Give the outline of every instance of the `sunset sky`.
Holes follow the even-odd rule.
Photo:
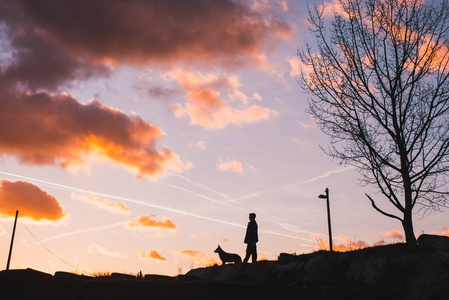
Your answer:
[[[219,244],[227,252],[245,254],[244,234],[250,212],[256,212],[259,229],[258,255],[262,259],[276,259],[280,253],[310,253],[328,239],[326,203],[317,197],[329,187],[334,241],[338,250],[353,242],[358,246],[369,246],[380,242],[395,243],[403,240],[401,224],[374,211],[365,193],[380,201],[382,197],[373,188],[358,185],[356,169],[339,165],[322,152],[328,141],[307,113],[308,97],[298,85],[299,65],[296,53],[306,39],[314,41],[307,27],[307,7],[322,1],[257,0],[241,1],[186,0],[182,1],[135,0],[58,1],[0,0],[0,256],[6,269],[15,211],[20,210],[10,268],[32,268],[46,272],[67,271],[80,273],[113,272],[177,275],[194,268],[222,262],[214,251]],[[424,216],[415,215],[415,234],[427,233],[448,234],[448,212],[444,211]],[[325,14],[331,15],[338,8],[333,1],[325,1]]]

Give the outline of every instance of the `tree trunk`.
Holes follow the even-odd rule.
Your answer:
[[[412,247],[414,247],[417,245],[417,241],[414,232],[412,218],[412,210],[407,208],[404,212],[404,217],[402,221],[402,225],[404,230],[406,242],[406,244]]]
[[[398,145],[400,150],[401,160],[401,170],[403,182],[404,192],[404,201],[405,199],[403,214],[403,218],[402,223],[405,235],[406,243],[409,247],[414,247],[418,244],[414,233],[412,217],[412,212],[413,208],[412,201],[412,186],[409,171],[409,166],[410,164],[407,158],[407,153],[405,145],[405,142]]]

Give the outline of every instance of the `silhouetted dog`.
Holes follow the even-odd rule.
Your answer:
[[[218,245],[217,249],[213,252],[218,253],[218,254],[222,262],[222,264],[226,264],[226,262],[232,262],[235,264],[242,263],[242,259],[241,258],[238,254],[228,253],[226,252]]]

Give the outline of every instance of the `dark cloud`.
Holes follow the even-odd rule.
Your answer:
[[[109,70],[106,66],[99,64],[96,65],[78,56],[75,56],[62,47],[45,31],[34,24],[31,19],[22,12],[15,2],[9,1],[0,1],[0,20],[3,24],[2,30],[3,42],[3,51],[9,54],[1,60],[2,69],[0,75],[1,87],[10,86],[18,86],[33,90],[42,89],[53,90],[57,89],[60,85],[66,85],[76,80],[84,80],[96,76],[105,76],[109,74]]]
[[[140,82],[134,86],[135,89],[142,92],[146,96],[150,96],[151,100],[152,99],[160,100],[167,103],[175,99],[182,97],[184,93],[180,88],[176,88],[166,87],[161,84],[155,84],[147,82]]]
[[[170,64],[177,61],[210,63],[218,61],[225,65],[230,65],[252,62],[254,56],[263,52],[266,46],[289,35],[291,31],[290,25],[273,10],[260,10],[250,7],[251,1],[223,0],[218,1],[198,0],[167,1],[163,0],[77,0],[65,1],[43,0],[18,0],[17,4],[24,16],[34,21],[37,26],[75,56],[88,57],[93,61],[101,61],[111,59],[117,62],[153,62],[161,64]]]

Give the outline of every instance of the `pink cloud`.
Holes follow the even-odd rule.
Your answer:
[[[290,69],[290,76],[295,77],[295,76],[299,76],[301,74],[300,69],[301,71],[301,62],[299,58],[297,57],[292,57],[289,59]]]
[[[162,130],[157,127],[146,122],[138,116],[127,116],[122,112],[96,102],[88,104],[80,104],[71,95],[39,93],[35,94],[24,94],[17,96],[0,92],[0,154],[13,156],[17,157],[22,164],[36,165],[56,165],[66,168],[74,168],[88,165],[88,157],[98,157],[122,166],[139,176],[155,177],[164,175],[167,169],[179,172],[188,167],[182,163],[178,155],[165,147],[158,149],[155,144],[164,136]]]
[[[326,17],[333,17],[335,13],[339,14],[340,15],[347,16],[339,0],[331,0],[333,1],[329,1],[323,2],[322,7],[324,10],[323,15]]]
[[[221,171],[226,171],[239,173],[243,173],[243,168],[242,163],[235,160],[225,162],[225,161],[220,160],[220,163],[217,168]]]
[[[209,129],[217,128],[221,129],[231,125],[239,125],[252,123],[269,120],[279,114],[277,111],[260,105],[251,103],[252,100],[260,102],[261,98],[259,94],[254,93],[250,98],[238,90],[240,83],[238,77],[224,74],[209,73],[205,75],[197,72],[187,72],[179,69],[171,73],[172,77],[181,87],[187,91],[186,101],[184,104],[178,103],[172,104],[171,108],[176,117],[189,117],[191,125],[199,125]],[[227,94],[224,98],[222,95],[223,92]]]
[[[114,258],[118,258],[123,259],[121,258],[126,258],[129,256],[126,254],[124,254],[119,251],[115,250],[110,250],[105,247],[95,243],[91,243],[89,246],[89,253],[97,253],[106,256]]]
[[[68,213],[54,196],[49,194],[38,187],[28,182],[22,181],[11,182],[5,179],[0,181],[0,213],[8,213],[12,218],[17,209],[19,212],[19,217],[24,218],[28,218],[37,221],[58,221],[68,216]]]

